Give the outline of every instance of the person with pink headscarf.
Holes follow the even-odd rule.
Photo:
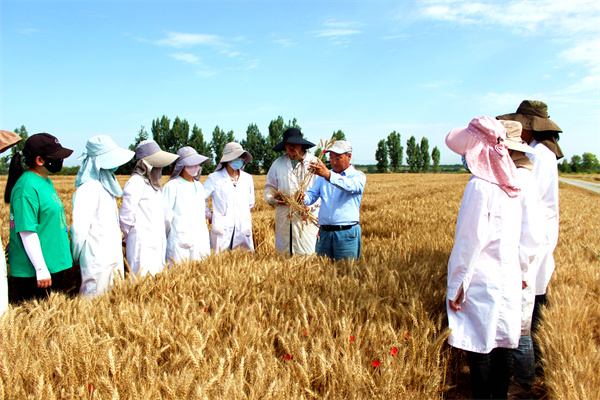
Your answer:
[[[465,157],[469,169],[473,174],[465,189],[457,220],[454,246],[448,262],[447,293],[447,309],[450,334],[449,345],[467,351],[471,374],[471,385],[473,398],[506,398],[510,379],[506,349],[518,347],[521,324],[521,296],[522,284],[519,257],[519,240],[521,232],[521,208],[517,172],[508,152],[510,143],[506,141],[506,131],[500,121],[484,116],[472,120],[468,127],[453,130],[446,136],[446,144],[454,152]]]

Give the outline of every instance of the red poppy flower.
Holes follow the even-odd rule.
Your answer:
[[[350,336],[349,341],[350,342],[351,342],[355,341],[355,337],[354,336]]]
[[[372,365],[375,369],[376,368],[380,366],[380,362],[378,360],[374,360],[376,361],[373,361]]]
[[[307,336],[307,332],[305,331],[303,331],[303,335],[306,336]]]
[[[207,312],[207,308],[204,308],[203,311],[206,312]]]
[[[293,357],[289,354],[288,353],[285,357],[286,360],[291,360],[292,358]]]
[[[95,388],[91,383],[89,384],[88,385],[88,391],[91,392],[96,389]]]
[[[407,332],[404,337],[406,339],[410,338],[409,337],[409,333]]]
[[[394,347],[395,348],[392,348],[390,353],[392,354],[390,355],[396,355],[398,353],[398,349]]]

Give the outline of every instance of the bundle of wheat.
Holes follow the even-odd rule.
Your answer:
[[[304,203],[304,194],[309,188],[311,182],[314,176],[314,173],[310,168],[307,174],[306,172],[300,168],[293,169],[294,179],[293,179],[298,185],[298,189],[294,194],[290,195],[277,190],[275,194],[276,199],[283,201],[289,208],[288,218],[294,218],[297,216],[307,223],[318,225],[318,219],[310,213]],[[333,144],[335,142],[335,138],[324,141],[320,140],[318,149],[322,150],[316,157],[321,161],[323,161],[326,152]],[[290,176],[288,179],[292,179]]]

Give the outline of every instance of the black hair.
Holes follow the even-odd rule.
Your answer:
[[[553,131],[532,131],[532,134],[535,140],[541,143],[542,141],[555,139],[557,141],[560,139],[559,134],[559,132]]]
[[[22,150],[23,155],[19,152],[15,153],[12,158],[9,168],[7,182],[5,191],[4,196],[4,200],[6,204],[10,203],[11,196],[13,188],[18,180],[26,169],[23,166],[23,158],[26,165],[30,167],[34,164],[36,159],[37,155],[32,155],[28,148]]]

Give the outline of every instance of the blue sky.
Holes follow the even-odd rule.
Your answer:
[[[209,142],[216,124],[226,131],[233,130],[238,141],[244,138],[248,124],[255,123],[266,136],[269,122],[281,115],[286,121],[296,117],[306,138],[316,143],[340,128],[354,147],[353,162],[374,164],[377,142],[396,129],[405,145],[410,136],[427,137],[431,148],[439,147],[443,163],[460,163],[460,158],[445,147],[444,138],[451,129],[467,125],[473,117],[513,113],[524,98],[548,102],[550,116],[563,130],[560,143],[567,158],[589,151],[600,156],[600,74],[599,1],[589,1],[239,1],[90,1],[1,1],[1,80],[0,129],[12,130],[24,124],[30,134],[46,131],[58,137],[63,145],[77,152],[65,164],[75,166],[89,136],[108,134],[124,147],[132,143],[143,124],[149,133],[152,120],[166,114],[172,121],[176,116],[200,127]]]

